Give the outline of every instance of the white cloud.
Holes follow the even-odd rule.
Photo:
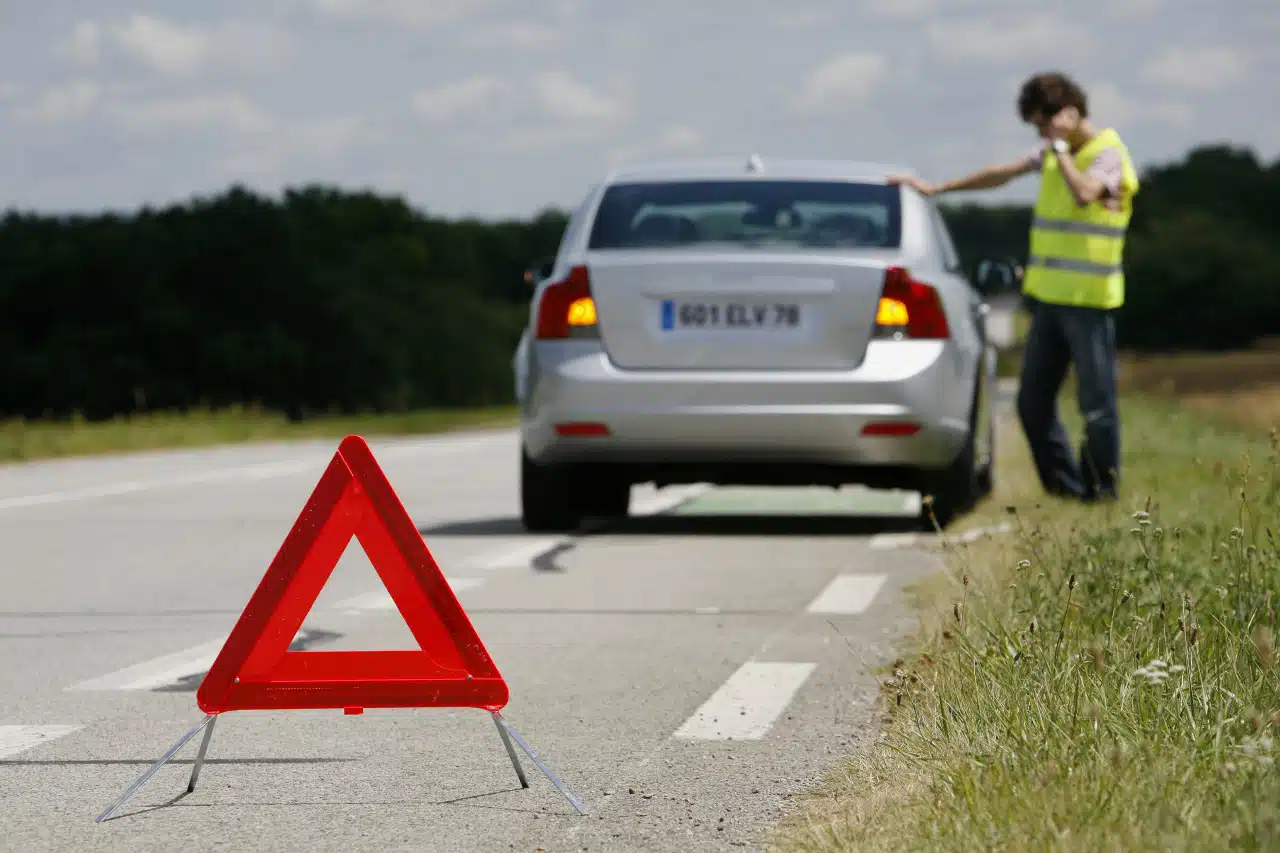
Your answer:
[[[450,125],[458,140],[464,139],[466,131],[481,131],[483,135],[493,136],[493,126],[504,126],[501,136],[521,137],[517,145],[538,144],[539,139],[587,138],[626,116],[626,108],[621,100],[585,84],[563,71],[545,71],[522,83],[482,73],[417,92],[411,99],[411,109],[422,119],[432,123]]]
[[[458,41],[462,45],[474,49],[497,50],[513,50],[531,52],[547,50],[560,42],[560,34],[554,27],[534,21],[524,20],[503,20],[487,26],[479,27]]]
[[[542,106],[553,118],[575,122],[606,122],[620,119],[627,112],[621,101],[601,93],[562,71],[547,71],[536,76],[533,82],[533,91]]]
[[[286,172],[305,173],[319,165],[332,163],[336,159],[352,152],[386,140],[386,135],[361,116],[342,116],[273,124],[270,135],[254,135],[244,140],[245,144],[220,162],[224,169],[241,177],[276,179]]]
[[[114,46],[132,60],[159,74],[169,76],[189,76],[214,64],[220,69],[256,70],[283,60],[292,54],[291,40],[283,33],[260,24],[228,22],[207,27],[186,26],[149,15],[135,13],[124,23],[111,26],[110,33]]]
[[[886,2],[880,2],[869,4],[866,11],[873,16],[880,18],[914,21],[923,19],[940,11],[941,7],[939,0],[886,0]]]
[[[1192,47],[1172,47],[1143,66],[1140,73],[1143,79],[1168,88],[1191,92],[1204,93],[1218,91],[1242,80],[1248,74],[1248,62],[1238,48],[1207,46]]]
[[[830,22],[832,17],[830,11],[807,8],[786,7],[776,10],[772,15],[772,23],[779,28],[791,30],[810,30],[824,25]]]
[[[654,139],[641,144],[627,146],[610,152],[607,159],[612,166],[647,158],[671,155],[686,156],[700,153],[706,149],[705,137],[698,129],[685,125],[674,125],[667,128]]]
[[[1079,60],[1091,54],[1095,46],[1094,35],[1086,26],[1042,13],[1038,13],[1026,18],[1013,17],[1009,20],[986,19],[967,21],[933,22],[926,29],[927,40],[940,57],[955,62],[982,62],[1005,63],[1036,60],[1041,63],[1069,57]]]
[[[1194,114],[1191,106],[1185,103],[1163,99],[1135,98],[1126,95],[1113,82],[1105,81],[1089,87],[1090,116],[1096,125],[1113,125],[1124,137],[1125,126],[1145,122],[1152,122],[1188,128],[1193,123]]]
[[[102,84],[93,80],[78,80],[69,83],[52,86],[41,91],[33,102],[23,106],[15,111],[15,117],[21,122],[50,125],[63,123],[83,117],[99,104],[104,94]]]
[[[865,102],[877,91],[885,77],[888,65],[884,57],[878,54],[861,52],[851,52],[834,57],[810,73],[802,85],[799,101],[795,105],[797,110],[806,114],[832,113]]]
[[[140,101],[122,101],[112,104],[108,112],[125,129],[144,135],[161,134],[193,129],[215,128],[239,134],[261,133],[271,129],[272,121],[258,106],[240,94],[232,93],[217,93],[185,98],[169,98]]]
[[[503,109],[503,101],[511,93],[511,88],[506,82],[487,75],[478,75],[463,80],[447,83],[431,89],[420,91],[411,98],[412,108],[419,115],[430,122],[450,122],[459,119],[492,118]]]
[[[148,15],[134,14],[127,23],[113,27],[113,35],[118,46],[134,59],[161,73],[168,74],[183,74],[192,72],[206,60],[210,49],[210,40],[208,36],[196,29],[183,27]]]
[[[98,23],[88,20],[82,20],[77,22],[69,37],[59,45],[59,52],[77,64],[89,66],[96,65],[101,56],[102,44],[102,29]]]
[[[399,26],[422,27],[426,28],[450,24],[467,18],[493,4],[491,0],[314,0],[314,9],[322,16],[345,22],[360,22]]]
[[[1165,6],[1165,0],[1109,0],[1103,6],[1109,14],[1119,18],[1137,18],[1150,16]]]

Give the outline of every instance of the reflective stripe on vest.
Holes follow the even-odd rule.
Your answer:
[[[1118,210],[1108,209],[1101,201],[1082,206],[1077,203],[1059,169],[1056,154],[1047,151],[1043,167],[1040,193],[1034,211],[1031,232],[1030,256],[1024,277],[1024,293],[1045,302],[1109,309],[1120,306],[1124,300],[1124,280],[1122,260],[1126,232],[1132,209],[1132,197],[1140,185],[1127,151],[1116,133],[1108,128],[1095,135],[1073,158],[1078,169],[1085,172],[1099,152],[1113,147],[1119,149],[1122,161],[1121,204]]]

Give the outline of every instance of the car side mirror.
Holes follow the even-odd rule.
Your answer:
[[[531,288],[536,287],[538,283],[549,276],[554,268],[554,259],[542,259],[525,270],[524,277],[525,283]]]
[[[1021,278],[1021,270],[1012,263],[1006,260],[992,259],[984,259],[978,265],[975,278],[975,284],[978,290],[986,296],[996,296],[1015,293],[1020,290]]]

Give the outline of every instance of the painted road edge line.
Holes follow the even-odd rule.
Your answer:
[[[123,496],[152,491],[242,481],[257,481],[299,475],[314,471],[320,472],[332,457],[332,452],[303,459],[261,463],[230,468],[214,469],[179,478],[111,483],[98,486],[0,498],[0,511]],[[483,447],[490,440],[486,438],[455,439],[449,444],[426,442],[382,448],[377,452],[380,458],[395,458],[426,453],[452,452]]]
[[[556,537],[484,554],[466,561],[465,565],[469,568],[480,571],[496,571],[505,569],[528,568],[538,558],[570,541],[569,537]]]
[[[171,654],[146,661],[97,678],[89,679],[64,689],[70,692],[103,691],[136,691],[153,689],[171,684],[187,676],[208,671],[226,640],[222,638]]]
[[[365,611],[393,611],[397,609],[394,601],[384,588],[350,598],[333,605],[333,609],[339,609],[357,613]],[[456,593],[476,588],[482,585],[484,581],[480,578],[463,578],[445,577],[451,588]]]
[[[871,549],[884,550],[913,545],[921,538],[921,534],[911,533],[883,533],[872,536],[868,544]]]
[[[0,758],[6,758],[57,739],[82,729],[82,725],[0,725]]]
[[[807,608],[808,613],[823,614],[854,615],[864,613],[872,603],[888,578],[883,574],[841,574],[831,580]]]
[[[759,740],[765,736],[818,665],[812,663],[747,661],[674,733],[673,738],[692,740]]]
[[[464,562],[468,568],[478,571],[493,571],[530,568],[537,559],[573,543],[580,537],[574,534],[549,538],[543,538],[537,541],[480,555]],[[661,514],[670,511],[708,491],[710,487],[700,484],[685,487],[677,487],[662,491],[634,502],[629,515],[633,517],[643,517]]]
[[[886,533],[877,534],[870,539],[868,546],[873,549],[884,550],[911,546],[923,542],[942,541],[936,533],[925,534],[917,533]],[[977,528],[944,537],[950,541],[968,543],[990,535],[997,535],[1010,532],[1013,528],[1012,524],[1004,523],[999,525]]]

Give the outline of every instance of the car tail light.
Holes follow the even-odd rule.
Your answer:
[[[557,435],[564,437],[602,437],[610,435],[607,425],[596,422],[571,422],[569,423],[556,423],[555,428]]]
[[[905,268],[894,266],[886,270],[876,318],[877,333],[882,336],[902,335],[914,339],[943,339],[949,337],[949,328],[940,297],[936,289],[912,277]]]
[[[865,424],[861,431],[862,436],[875,437],[908,437],[917,434],[922,427],[917,423],[888,421],[889,422],[872,422]]]
[[[538,308],[536,337],[540,339],[561,339],[597,336],[597,310],[591,291],[590,275],[587,266],[575,266],[563,280],[548,285],[544,291]]]

